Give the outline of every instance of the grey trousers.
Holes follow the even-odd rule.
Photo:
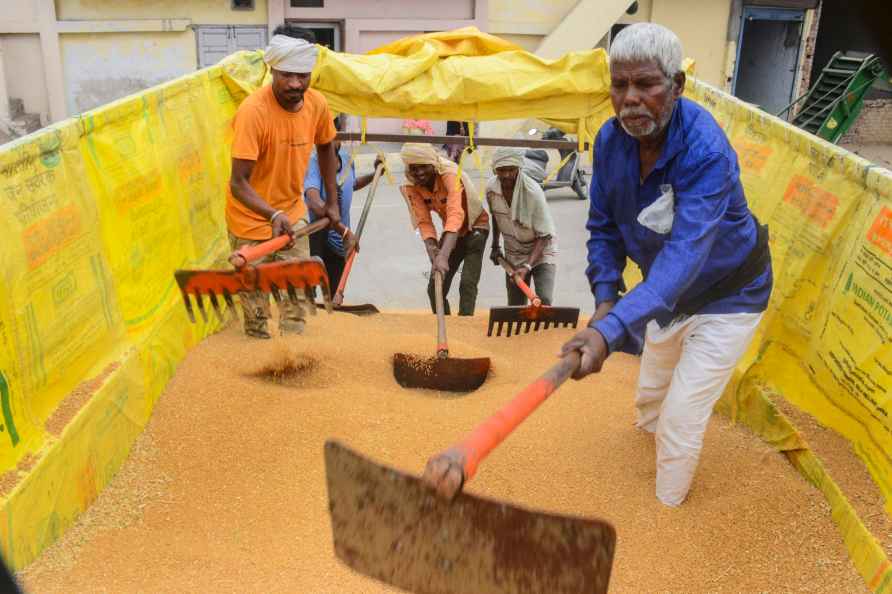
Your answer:
[[[537,295],[542,301],[543,305],[551,305],[552,303],[556,274],[556,264],[542,263],[534,267],[530,276],[527,277],[526,282],[533,288]],[[508,305],[513,306],[521,306],[527,304],[527,298],[511,277],[506,274],[506,284],[508,301]]]

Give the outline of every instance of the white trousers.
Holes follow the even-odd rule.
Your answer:
[[[695,315],[662,329],[653,320],[647,326],[635,404],[637,409],[637,426],[656,435],[656,496],[662,503],[673,507],[681,504],[687,496],[698,462],[707,425],[715,404],[726,387],[736,365],[745,352],[762,317],[761,312],[727,314]]]

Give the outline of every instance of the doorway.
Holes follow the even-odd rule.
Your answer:
[[[779,113],[792,101],[797,75],[804,17],[804,10],[744,7],[738,45],[736,65],[732,93],[740,99],[756,105],[765,111],[774,114]]]
[[[289,20],[289,23],[311,30],[315,35],[318,44],[326,47],[334,51],[343,51],[341,37],[341,32],[340,23],[334,22],[302,22]]]

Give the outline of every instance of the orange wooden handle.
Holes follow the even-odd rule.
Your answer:
[[[518,275],[516,270],[509,264],[505,258],[500,257],[499,262],[506,271],[513,279],[516,284],[530,301],[534,307],[540,307],[542,304],[541,300],[528,284]]]
[[[579,368],[581,355],[578,351],[573,351],[564,357],[535,381],[524,389],[512,400],[474,429],[467,438],[452,449],[458,452],[463,462],[463,472],[465,482],[474,476],[481,461],[515,429],[568,378]]]
[[[237,268],[241,268],[249,263],[263,258],[284,248],[291,241],[291,237],[287,235],[282,235],[261,243],[250,246],[244,246],[240,248],[230,256],[230,262]]]
[[[518,274],[515,274],[513,278],[516,284],[527,297],[531,302],[534,307],[540,307],[542,303],[540,298],[537,295]]]
[[[438,335],[437,338],[437,355],[440,359],[448,357],[448,344],[446,330],[444,308],[443,283],[443,275],[438,270],[435,274],[435,305],[437,320]]]
[[[261,259],[286,247],[293,238],[285,234],[252,246],[244,246],[235,251],[229,258],[229,262],[236,268],[239,269],[253,262]],[[325,228],[329,225],[330,221],[328,217],[323,217],[312,223],[295,231],[294,238],[295,239],[308,235]]]
[[[348,277],[352,268],[356,253],[356,249],[352,249],[347,259],[335,294],[338,295],[343,296],[345,289]]]

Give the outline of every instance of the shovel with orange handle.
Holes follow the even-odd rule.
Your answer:
[[[355,246],[349,253],[337,288],[332,298],[335,310],[361,316],[379,313],[378,308],[372,304],[343,305],[343,300],[347,281],[353,266],[368,215],[373,202],[380,179],[384,169],[383,163],[376,168],[372,182],[365,201],[355,234]]]
[[[512,594],[542,592],[558,594],[607,593],[616,543],[616,530],[605,520],[558,515],[520,507],[462,492],[463,485],[474,476],[480,463],[575,371],[580,362],[579,352],[571,352],[471,433],[466,439],[429,460],[422,479],[372,461],[333,440],[325,444],[326,473],[334,547],[337,557],[355,571],[410,592],[432,594],[471,592],[479,594]]]

